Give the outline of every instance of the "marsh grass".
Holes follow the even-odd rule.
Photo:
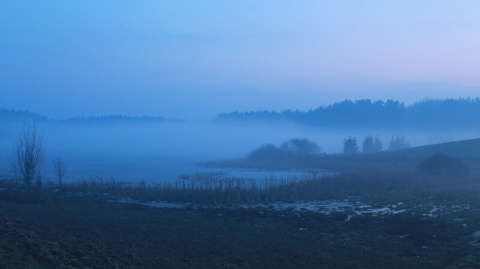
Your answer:
[[[67,183],[60,186],[52,183],[44,185],[41,189],[29,190],[11,180],[1,180],[0,185],[0,199],[21,202],[46,202],[57,199],[72,200],[74,196],[79,199],[93,197],[98,200],[114,200],[124,198],[129,198],[145,202],[155,201],[159,202],[188,203],[199,205],[219,205],[310,201],[332,199],[348,199],[352,197],[366,197],[370,199],[387,200],[391,197],[396,197],[408,195],[433,195],[454,190],[462,192],[480,191],[480,181],[478,176],[462,176],[440,175],[435,176],[419,174],[409,170],[392,168],[384,169],[369,168],[346,170],[340,173],[320,176],[315,175],[298,178],[267,178],[263,180],[236,178],[223,178],[213,175],[209,177],[193,177],[188,179],[170,183],[140,182],[122,182],[114,179],[90,178]]]

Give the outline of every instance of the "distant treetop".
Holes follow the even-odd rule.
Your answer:
[[[0,121],[13,121],[23,123],[27,121],[30,122],[44,122],[48,121],[55,122],[77,124],[86,124],[84,125],[93,124],[101,124],[134,123],[148,123],[168,121],[176,121],[173,119],[169,119],[162,117],[155,117],[149,116],[135,117],[123,115],[112,115],[92,117],[71,117],[66,119],[60,120],[50,120],[46,117],[39,114],[23,111],[10,110],[4,109],[0,109]]]
[[[147,116],[139,117],[135,117],[120,115],[107,115],[109,116],[89,117],[77,117],[69,118],[61,121],[66,123],[85,124],[101,124],[122,123],[144,123],[161,122],[167,120],[162,117],[153,117]]]
[[[18,111],[14,110],[0,109],[0,121],[28,121],[39,122],[46,121],[49,120],[45,117],[41,115],[25,111]]]

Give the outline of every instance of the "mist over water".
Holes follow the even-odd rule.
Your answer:
[[[363,139],[368,135],[379,136],[385,151],[392,136],[403,135],[411,146],[417,146],[479,137],[477,132],[415,132],[375,130],[327,130],[279,122],[273,123],[233,122],[210,122],[167,121],[151,123],[120,123],[83,125],[58,122],[48,122],[36,123],[37,129],[43,137],[45,152],[45,160],[41,174],[47,179],[54,179],[53,160],[61,158],[67,167],[66,179],[85,179],[91,177],[129,181],[175,181],[182,174],[208,172],[212,170],[195,166],[194,163],[244,157],[249,151],[267,143],[278,145],[292,138],[307,138],[321,146],[323,152],[329,154],[342,152],[344,138],[356,137],[360,147]],[[16,141],[27,124],[17,123],[2,127],[0,146],[0,174],[12,174],[11,162]]]

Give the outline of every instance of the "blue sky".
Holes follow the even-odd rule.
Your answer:
[[[480,1],[421,1],[300,1],[251,1],[245,0],[219,1],[88,1],[18,1],[2,0],[0,6],[0,107],[37,112],[53,118],[110,114],[148,115],[197,119],[207,119],[222,111],[270,109],[297,109],[306,110],[348,98],[398,99],[407,103],[427,98],[480,96]]]

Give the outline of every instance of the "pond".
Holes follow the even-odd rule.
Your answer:
[[[292,180],[300,179],[310,177],[318,172],[286,170],[265,170],[237,169],[206,167],[195,164],[201,162],[210,161],[205,159],[198,159],[181,157],[129,156],[95,155],[78,155],[68,155],[61,159],[66,164],[66,170],[65,181],[73,181],[89,179],[115,180],[125,182],[169,183],[185,181],[240,179],[251,179],[260,181],[265,179]],[[55,174],[53,166],[53,159],[50,163],[48,159],[42,170],[42,175],[46,181],[55,181]]]

